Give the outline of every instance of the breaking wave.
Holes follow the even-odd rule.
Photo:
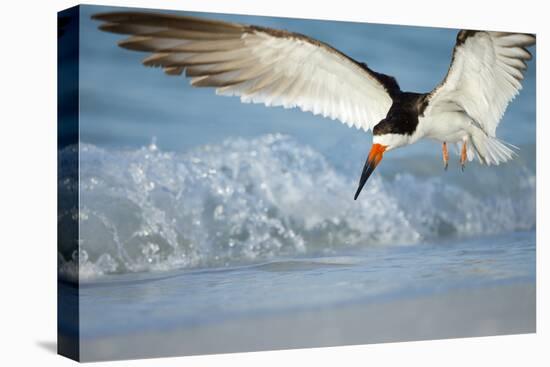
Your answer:
[[[74,279],[78,263],[81,280],[106,274],[145,271],[159,271],[183,268],[234,265],[302,254],[317,254],[344,247],[416,243],[442,237],[478,235],[531,229],[535,228],[535,176],[526,169],[503,187],[493,176],[477,176],[466,186],[441,177],[441,171],[432,176],[398,173],[390,177],[374,174],[357,201],[352,200],[357,179],[336,170],[323,155],[287,136],[273,134],[249,140],[230,139],[218,145],[205,146],[187,153],[163,152],[155,144],[135,150],[111,150],[87,144],[80,144],[80,213],[63,207],[59,212],[60,232],[68,221],[79,221],[79,251],[72,251],[70,244],[60,244],[59,261],[61,275]],[[79,188],[72,178],[73,172],[62,172],[59,180],[61,200]],[[78,158],[75,146],[60,151],[60,162]],[[492,187],[488,190],[477,189],[484,184]]]

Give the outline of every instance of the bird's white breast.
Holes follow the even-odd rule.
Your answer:
[[[434,139],[443,142],[458,142],[470,134],[473,127],[469,118],[463,112],[450,112],[446,113],[438,114],[436,119],[430,116],[419,118],[419,123],[412,139],[415,141],[423,137]]]

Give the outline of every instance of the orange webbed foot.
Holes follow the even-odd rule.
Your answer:
[[[448,152],[447,143],[445,142],[443,142],[442,150],[444,166],[444,170],[447,170],[448,168],[449,155]]]
[[[464,170],[467,159],[467,143],[468,142],[464,141],[462,146],[460,160],[461,168],[463,172]]]

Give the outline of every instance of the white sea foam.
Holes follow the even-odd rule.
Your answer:
[[[535,228],[535,176],[527,172],[520,175],[502,191],[496,188],[489,194],[476,191],[474,184],[469,188],[443,181],[439,175],[432,177],[398,174],[388,179],[376,174],[372,177],[358,200],[354,201],[352,195],[356,187],[356,177],[349,177],[334,169],[321,154],[283,135],[267,135],[253,140],[230,139],[219,145],[205,146],[185,154],[160,151],[155,144],[135,150],[110,150],[87,144],[80,145],[80,213],[65,209],[60,210],[59,221],[79,221],[80,235],[80,252],[61,251],[59,258],[61,273],[70,277],[75,275],[75,264],[80,263],[79,271],[81,278],[96,277],[103,274],[142,271],[155,271],[204,266],[220,266],[266,260],[279,257],[318,253],[340,247],[415,243],[441,237],[496,233]],[[76,185],[69,171],[60,175],[61,199],[75,190]],[[60,164],[74,158],[74,147],[60,152]]]

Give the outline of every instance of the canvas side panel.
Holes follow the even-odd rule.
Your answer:
[[[79,225],[78,227],[79,197],[78,183],[79,175],[79,153],[78,149],[79,135],[79,7],[74,7],[58,13],[58,167],[58,307],[57,311],[58,323],[58,353],[69,358],[76,360],[80,359],[79,326],[78,252]]]

